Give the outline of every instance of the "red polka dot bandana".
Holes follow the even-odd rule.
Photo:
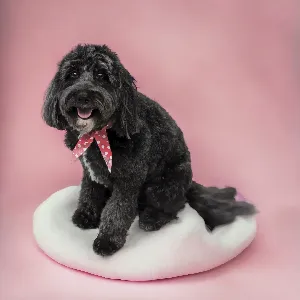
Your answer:
[[[85,152],[95,139],[97,143],[103,157],[108,168],[109,172],[111,172],[112,164],[112,153],[107,135],[106,128],[107,130],[108,126],[106,126],[101,130],[100,130],[90,133],[84,134],[84,135],[80,137],[78,142],[73,150],[73,154],[76,158],[77,159],[78,158]]]

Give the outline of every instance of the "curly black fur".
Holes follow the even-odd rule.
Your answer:
[[[113,125],[107,132],[113,154],[113,166],[110,174],[95,141],[80,159],[83,167],[83,176],[78,206],[72,218],[74,224],[83,229],[95,228],[99,227],[99,234],[93,245],[94,251],[103,256],[113,254],[125,244],[127,232],[136,216],[139,215],[139,226],[146,231],[158,230],[163,226],[177,217],[178,212],[188,203],[199,213],[211,230],[217,226],[231,222],[239,215],[251,215],[255,213],[255,207],[247,202],[235,202],[236,189],[232,188],[219,189],[215,187],[205,187],[192,181],[191,158],[182,132],[170,115],[159,104],[137,91],[134,79],[121,63],[117,56],[107,46],[89,45],[78,45],[61,60],[58,70],[47,91],[43,109],[43,118],[47,124],[60,130],[66,130],[65,145],[72,150],[75,146],[81,134],[100,129],[109,123]],[[93,109],[93,115],[85,121],[76,114],[76,109]]]

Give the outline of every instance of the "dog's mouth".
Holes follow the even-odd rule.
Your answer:
[[[71,107],[68,112],[71,117],[77,118],[77,117],[83,120],[87,120],[93,117],[97,113],[97,109],[93,108],[75,107]]]
[[[78,117],[84,120],[87,120],[88,119],[93,115],[94,109],[88,108],[77,108],[77,113]]]

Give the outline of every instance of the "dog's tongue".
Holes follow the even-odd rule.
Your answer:
[[[87,109],[77,108],[77,113],[80,118],[85,119],[89,118],[90,117],[92,113],[92,109]]]

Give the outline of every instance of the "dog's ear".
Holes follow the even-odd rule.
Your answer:
[[[129,139],[134,134],[139,132],[140,128],[138,116],[138,108],[137,89],[135,84],[135,80],[127,70],[120,64],[117,76],[118,80],[118,87],[117,87],[119,102],[119,106],[117,110],[115,123],[113,127],[116,131],[118,135],[126,137]]]
[[[46,92],[43,106],[42,111],[42,117],[48,126],[53,127],[59,130],[62,130],[66,129],[67,123],[65,119],[62,115],[60,111],[59,104],[58,90],[57,85],[58,77],[57,73],[54,78],[52,80]]]

